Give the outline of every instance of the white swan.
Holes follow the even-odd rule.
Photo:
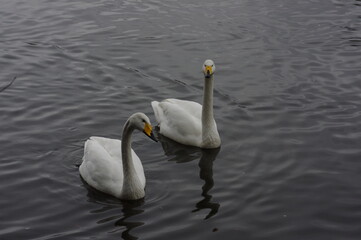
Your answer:
[[[121,199],[132,200],[143,198],[145,195],[145,179],[143,167],[139,158],[131,147],[131,138],[132,132],[136,129],[142,131],[153,140],[157,141],[154,137],[149,119],[144,113],[135,113],[127,120],[123,128],[122,141],[114,139],[110,139],[101,137],[91,137],[86,141],[84,151],[83,161],[79,168],[80,174],[85,181],[91,186],[98,190]]]
[[[222,144],[217,129],[216,123],[213,116],[213,75],[215,70],[215,66],[213,60],[206,60],[202,68],[204,75],[204,83],[203,106],[196,102],[174,99],[166,99],[160,102],[154,100],[151,104],[160,129],[159,133],[173,140],[186,145],[190,145],[202,148],[217,148]]]

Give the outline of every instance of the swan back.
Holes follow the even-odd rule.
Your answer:
[[[102,192],[109,194],[118,198],[121,198],[121,194],[123,190],[123,183],[124,179],[122,158],[121,153],[121,141],[116,139],[112,139],[100,137],[92,137],[86,141],[84,151],[83,161],[79,168],[80,173],[82,177],[89,185]],[[145,188],[146,181],[142,164],[139,158],[133,150],[131,152],[135,170],[140,182],[141,186]]]
[[[131,148],[131,138],[132,132],[136,129],[144,132],[146,135],[155,140],[150,123],[149,119],[144,113],[135,113],[127,121],[123,129],[122,141],[114,139],[110,139],[101,137],[92,137],[85,142],[83,161],[79,169],[81,175],[87,183],[98,190],[114,196],[118,198],[130,200],[143,198],[145,194],[144,190],[146,181],[142,164],[139,158]]]
[[[215,71],[215,65],[213,61],[208,59],[203,63],[202,70],[204,74],[204,81],[203,106],[195,102],[175,99],[166,99],[160,102],[154,101],[151,103],[161,134],[169,138],[182,144],[205,148],[217,148],[220,146],[221,142],[217,129],[216,123],[213,116],[213,75]]]
[[[160,102],[154,101],[151,103],[155,114],[156,119],[159,124],[159,132],[163,135],[167,137],[185,145],[189,145],[196,146],[200,147],[202,141],[201,132],[202,134],[201,117],[201,112],[202,106],[196,102],[174,99],[167,99]]]

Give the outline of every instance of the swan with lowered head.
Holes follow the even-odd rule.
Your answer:
[[[221,146],[221,141],[213,115],[213,77],[215,69],[214,61],[210,60],[206,60],[203,65],[202,70],[204,74],[203,106],[196,102],[176,99],[166,99],[160,102],[154,101],[151,103],[161,134],[173,140],[183,144],[204,148],[217,148]]]
[[[153,140],[157,141],[153,134],[151,125],[148,117],[143,113],[134,113],[126,122],[123,129],[122,140],[111,139],[100,137],[91,137],[86,141],[84,151],[83,161],[79,168],[80,174],[85,181],[91,186],[100,191],[121,199],[128,200],[142,199],[145,195],[145,179],[143,167],[139,158],[131,147],[131,137],[134,130],[142,131]]]

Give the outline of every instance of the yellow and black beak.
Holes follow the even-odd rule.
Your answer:
[[[145,123],[143,131],[145,134],[153,140],[157,142],[158,142],[158,141],[154,135],[152,130],[152,126],[150,124],[146,123]]]
[[[205,71],[204,69],[205,72],[204,73],[206,77],[210,77],[213,73],[212,66],[205,66]]]

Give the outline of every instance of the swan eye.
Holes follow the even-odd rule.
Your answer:
[[[146,122],[143,118],[142,121],[144,124]]]
[[[210,66],[213,67],[213,66],[214,65]]]

